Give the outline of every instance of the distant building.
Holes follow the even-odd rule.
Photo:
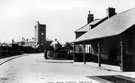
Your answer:
[[[49,48],[49,47],[52,42],[53,41],[47,38],[46,37],[46,25],[44,24],[40,24],[38,20],[37,23],[35,26],[35,30],[34,37],[33,37],[30,39],[26,38],[28,39],[26,39],[22,37],[22,40],[21,41],[17,41],[17,42],[13,40],[12,39],[12,43],[8,44],[8,46],[12,47],[13,43],[15,45],[26,47],[30,47],[38,49],[40,51],[45,51],[43,50]],[[7,44],[0,44],[1,46],[5,46]]]
[[[28,46],[29,47],[36,48],[36,42],[32,40],[30,41],[24,41],[20,42],[23,43],[23,46]]]
[[[44,49],[45,45],[46,37],[46,25],[44,24],[40,24],[39,21],[38,21],[35,27],[35,38],[36,44],[40,46]]]
[[[8,46],[12,46],[12,44],[16,44],[20,46],[27,47],[29,47],[36,48],[36,44],[35,40],[21,39],[23,40],[19,41],[15,42],[15,41],[9,44],[8,45]]]
[[[48,49],[53,41],[47,38],[46,37],[45,48],[46,49]]]

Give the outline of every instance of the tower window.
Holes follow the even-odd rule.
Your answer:
[[[43,31],[41,34],[42,35],[44,35]]]

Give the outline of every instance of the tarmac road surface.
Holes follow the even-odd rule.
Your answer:
[[[38,83],[55,82],[77,82],[86,81],[91,83],[91,79],[86,77],[87,76],[104,75],[109,75],[122,74],[122,72],[113,71],[109,71],[105,70],[102,69],[97,66],[97,67],[90,66],[86,64],[80,63],[73,63],[73,60],[45,60],[44,57],[43,53],[39,53],[41,54],[31,54],[27,56],[22,56],[24,57],[17,58],[7,62],[1,65],[0,66],[0,83]]]

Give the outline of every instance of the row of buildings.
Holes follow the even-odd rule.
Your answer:
[[[38,20],[36,24],[34,27],[35,31],[34,34],[34,38],[33,38],[30,40],[22,38],[22,40],[17,42],[13,41],[12,42],[13,44],[17,44],[21,46],[27,47],[28,45],[28,47],[37,48],[42,51],[44,51],[44,49],[48,48],[52,42],[53,41],[47,38],[46,37],[46,25],[44,24],[40,24]]]
[[[46,37],[46,25],[44,24],[40,24],[38,21],[37,24],[35,26],[35,32],[34,36],[35,34],[34,38],[30,39],[28,39],[22,38],[22,39],[21,41],[17,41],[17,42],[13,40],[12,39],[12,43],[0,43],[0,59],[3,58],[12,56],[19,55],[25,53],[34,53],[43,52],[44,50],[49,48],[51,43],[52,43],[52,40],[51,40],[47,38]]]
[[[135,8],[133,8],[123,12],[117,14],[115,11],[115,8],[110,7],[106,10],[107,12],[107,16],[101,19],[94,19],[94,15],[89,12],[87,19],[87,24],[83,26],[75,31],[76,37],[77,38],[73,41],[74,45],[74,61],[84,61],[85,64],[86,62],[87,61],[95,61],[99,63],[99,68],[101,65],[101,63],[106,63],[120,66],[122,71],[135,71],[135,31]]]

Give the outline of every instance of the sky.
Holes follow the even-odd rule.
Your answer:
[[[112,7],[116,8],[116,12],[119,13],[124,11],[135,7],[135,0],[0,0],[0,42],[4,43],[2,42],[11,43],[13,38],[15,41],[19,41],[23,38],[22,37],[30,39],[30,38],[34,37],[34,27],[38,21],[42,24],[46,24],[46,30],[47,38],[53,40],[56,38],[61,43],[70,42],[74,40],[75,40],[75,35],[74,31],[81,27],[87,23],[87,17],[89,10],[93,14],[95,19],[102,18],[106,17],[106,10],[108,7]]]

